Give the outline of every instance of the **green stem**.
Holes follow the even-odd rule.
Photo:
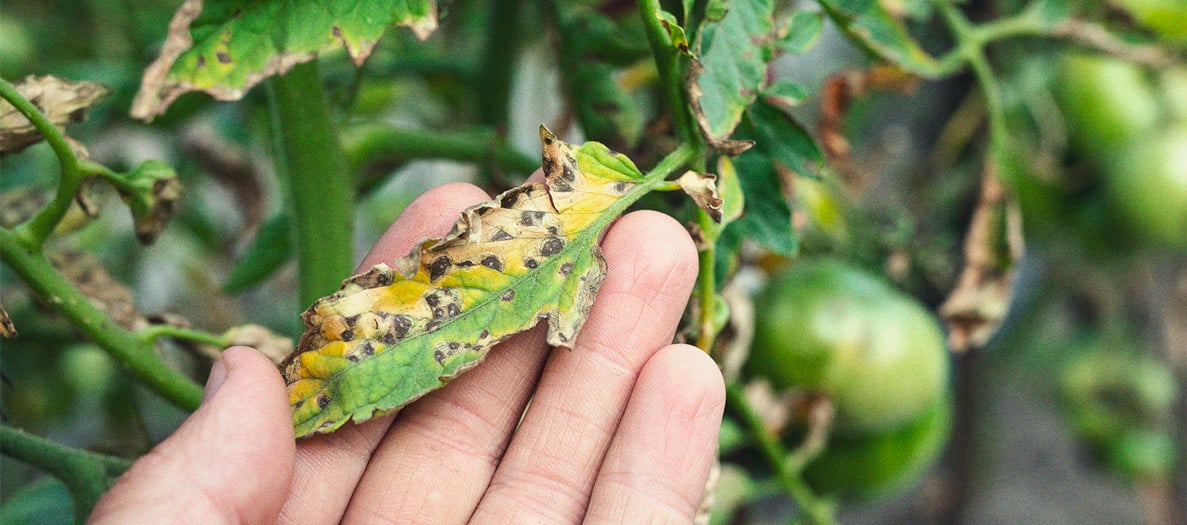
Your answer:
[[[1029,23],[1023,21],[1031,18],[1026,14],[1020,15],[1016,20],[1008,19],[1001,21],[998,25],[974,26],[960,11],[956,4],[946,0],[935,0],[934,4],[946,23],[956,43],[956,47],[948,58],[942,61],[943,65],[953,67],[952,72],[964,65],[968,65],[983,93],[989,122],[990,144],[991,155],[995,157],[1004,152],[1006,145],[1004,105],[1000,87],[985,52],[985,45],[994,39],[1014,35],[1018,32],[1029,27]]]
[[[493,127],[497,133],[505,133],[508,123],[510,94],[515,66],[516,54],[520,40],[521,12],[522,3],[517,0],[492,0],[489,5],[487,22],[489,29],[485,44],[485,51],[478,75],[472,80],[476,83],[475,90],[479,103],[480,121],[484,124]]]
[[[165,324],[151,326],[135,331],[136,336],[146,343],[152,343],[157,339],[164,337],[180,340],[190,341],[225,348],[231,344],[230,340],[225,336],[202,331]]]
[[[38,249],[31,248],[10,230],[0,229],[0,258],[49,305],[59,311],[76,327],[113,357],[128,367],[137,377],[164,397],[178,406],[191,411],[197,408],[202,396],[202,388],[185,376],[169,367],[156,356],[152,344],[141,339],[136,334],[121,327],[105,313],[92,305],[88,298],[60,273]]]
[[[14,86],[4,79],[0,77],[0,97],[9,102],[28,119],[41,134],[57,156],[60,166],[60,179],[57,191],[52,201],[42,210],[17,230],[22,242],[32,249],[39,250],[54,229],[60,222],[68,210],[82,182],[83,174],[79,165],[79,160],[60,129],[45,117],[38,108],[19,93]]]
[[[74,502],[76,522],[83,523],[94,505],[119,475],[131,466],[131,461],[121,458],[94,453],[64,446],[6,425],[0,425],[0,452],[6,455],[38,468],[61,480],[71,492]]]
[[[402,162],[407,160],[435,158],[461,161],[479,164],[492,164],[501,169],[528,175],[540,166],[540,160],[521,153],[501,139],[492,129],[481,129],[447,133],[424,130],[398,129],[383,125],[362,125],[346,130],[343,135],[343,146],[351,165],[357,170],[370,166]]]
[[[778,439],[768,431],[760,415],[749,403],[740,384],[731,382],[727,387],[727,404],[735,415],[748,427],[763,456],[769,464],[784,489],[795,501],[810,522],[820,525],[837,523],[833,502],[816,495],[790,466],[787,460],[789,455]]]
[[[294,232],[297,244],[301,304],[310,304],[318,298],[333,292],[353,269],[353,247],[354,181],[337,135],[337,129],[328,108],[317,65],[316,61],[295,66],[288,74],[272,80],[283,165],[287,172],[289,196],[294,212]]]
[[[700,149],[701,137],[688,112],[688,106],[683,87],[683,77],[678,54],[672,43],[669,35],[663,27],[659,17],[661,8],[659,0],[639,0],[638,5],[640,14],[662,83],[664,98],[671,116],[674,129],[689,143]]]
[[[712,353],[718,330],[715,313],[717,300],[716,283],[716,242],[706,242],[698,250],[699,273],[697,279],[697,297],[699,309],[699,333],[696,346],[707,353]],[[697,225],[704,231],[710,231],[717,226],[705,211],[699,207],[695,210]]]

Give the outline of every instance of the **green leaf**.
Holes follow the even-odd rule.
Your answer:
[[[618,148],[625,148],[634,145],[642,135],[645,119],[633,98],[615,78],[616,66],[635,62],[650,53],[640,26],[636,27],[614,21],[586,6],[569,2],[555,2],[559,37],[558,46],[558,64],[563,74],[569,101],[586,136]]]
[[[938,78],[941,73],[938,61],[927,53],[911,38],[902,22],[889,13],[883,5],[876,0],[817,0],[825,11],[850,39],[859,45],[872,55],[925,78]]]
[[[792,227],[790,205],[784,196],[782,180],[769,157],[764,156],[760,149],[756,148],[733,160],[745,199],[745,211],[739,219],[727,226],[718,244],[727,246],[735,246],[744,238],[753,239],[779,255],[794,256],[798,250],[798,240]]]
[[[295,65],[313,60],[320,53],[344,47],[356,66],[363,63],[389,25],[407,26],[421,39],[427,38],[437,27],[436,0],[363,0],[352,2],[329,0],[288,1],[284,0],[214,0],[204,3],[200,0],[186,0],[175,15],[159,58],[147,68],[132,108],[132,117],[148,120],[164,112],[179,95],[192,91],[205,91],[220,100],[238,100],[252,86],[273,75],[283,74]]]
[[[795,54],[803,53],[814,47],[823,31],[823,14],[815,11],[799,10],[794,12],[788,21],[786,33],[777,42],[778,47],[785,52]]]
[[[775,83],[763,89],[760,94],[763,100],[772,105],[785,109],[789,109],[798,105],[809,96],[808,91],[802,86],[795,82],[784,80],[780,80]]]
[[[222,288],[224,292],[235,293],[255,286],[265,281],[291,259],[293,254],[291,239],[291,218],[287,213],[281,212],[267,219],[260,225],[251,243],[233,266]]]
[[[721,22],[705,24],[701,32],[699,60],[693,67],[693,81],[689,89],[695,117],[702,131],[711,143],[719,143],[727,140],[741,120],[746,107],[752,103],[766,80],[767,64],[774,54],[770,45],[774,37],[774,3],[770,0],[733,2]]]
[[[333,431],[349,420],[359,422],[399,409],[479,363],[493,345],[548,318],[548,343],[572,347],[607,269],[596,242],[600,233],[620,212],[663,180],[645,179],[631,161],[592,141],[574,149],[543,129],[545,183],[528,183],[466,210],[446,238],[425,240],[392,268],[382,264],[347,280],[339,292],[316,301],[303,316],[307,329],[295,352],[280,365],[288,386],[297,437]]]
[[[810,176],[816,173],[818,163],[823,162],[823,154],[809,133],[783,111],[763,100],[759,100],[748,109],[745,130],[748,137],[755,139],[756,147],[788,169],[799,175]]]
[[[688,39],[683,28],[679,24],[674,15],[666,11],[660,10],[657,17],[667,31],[672,44],[676,49],[685,54],[691,56]]]
[[[723,227],[736,220],[742,215],[745,203],[745,194],[735,167],[729,156],[721,156],[718,162],[718,170],[717,189],[722,202],[721,212],[722,216],[720,223]]]

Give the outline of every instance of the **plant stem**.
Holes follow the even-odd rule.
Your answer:
[[[688,106],[683,87],[683,79],[677,53],[667,32],[663,27],[659,17],[661,8],[659,0],[639,0],[638,5],[643,24],[662,83],[664,99],[668,107],[674,129],[689,143],[700,149],[701,137],[688,112]]]
[[[740,384],[731,382],[726,388],[727,404],[749,429],[750,433],[784,489],[795,501],[809,521],[820,525],[837,523],[833,503],[816,495],[799,477],[799,473],[790,468],[787,459],[789,454],[775,437],[767,429],[761,417],[748,401]]]
[[[718,330],[715,313],[717,300],[716,281],[716,264],[715,242],[704,242],[698,249],[699,272],[697,279],[697,295],[699,315],[699,334],[695,345],[706,353],[712,353]],[[695,211],[697,224],[702,231],[710,231],[717,226],[705,211],[698,207]]]
[[[57,191],[52,201],[42,210],[17,230],[17,234],[26,245],[35,250],[39,250],[53,230],[59,223],[68,210],[81,184],[83,177],[79,164],[79,160],[60,129],[45,117],[38,108],[19,93],[14,86],[4,79],[0,77],[0,97],[9,102],[29,120],[45,139],[55,153],[60,165],[60,178]]]
[[[286,75],[271,80],[276,102],[275,112],[279,126],[281,155],[287,174],[289,195],[293,208],[301,304],[307,305],[338,288],[342,279],[351,274],[353,266],[354,181],[338,139],[336,125],[329,112],[316,61],[296,66]]]
[[[113,484],[116,477],[130,467],[132,461],[64,446],[6,425],[0,425],[0,452],[6,455],[36,467],[61,480],[70,491],[74,500],[75,521],[79,523],[84,522],[101,495]]]
[[[142,340],[150,344],[157,339],[164,337],[180,340],[190,341],[224,348],[231,344],[226,336],[167,324],[157,324],[138,330],[134,333]]]
[[[153,345],[120,326],[105,313],[91,304],[87,297],[59,272],[39,250],[22,243],[13,231],[0,228],[0,258],[48,304],[59,311],[89,338],[130,369],[142,381],[177,406],[191,411],[197,408],[202,396],[202,389],[190,379],[169,367],[155,355]]]
[[[974,26],[964,15],[955,4],[947,0],[935,0],[934,4],[945,21],[957,44],[951,55],[942,61],[943,66],[947,72],[953,72],[961,66],[967,64],[970,68],[983,94],[989,122],[990,146],[991,158],[996,159],[1006,151],[1006,132],[1004,106],[1002,99],[1001,89],[986,55],[984,47],[988,41],[986,35],[995,35],[999,37],[1017,34],[1012,32],[1028,26],[1020,21],[1007,23],[999,27],[991,26],[987,32],[984,27]]]
[[[505,133],[508,123],[509,107],[511,86],[516,65],[515,60],[519,42],[522,3],[517,0],[492,0],[489,5],[487,21],[489,29],[486,36],[484,56],[477,75],[471,80],[476,83],[475,90],[479,104],[480,121],[484,124],[493,127],[497,134]]]
[[[399,129],[384,125],[362,125],[345,131],[343,135],[343,146],[350,163],[356,170],[370,165],[400,162],[406,160],[436,158],[469,162],[477,164],[493,164],[499,168],[527,175],[540,166],[540,160],[524,154],[507,144],[492,129],[479,129],[447,133],[424,130]]]

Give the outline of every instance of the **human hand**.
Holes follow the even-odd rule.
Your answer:
[[[572,350],[549,348],[541,325],[494,347],[483,364],[397,413],[294,443],[288,397],[278,370],[261,354],[243,347],[228,349],[212,369],[202,406],[173,434],[136,463],[99,502],[91,517],[91,523],[190,522],[300,523],[353,522],[447,523],[468,522],[690,522],[695,515],[715,452],[724,399],[722,376],[713,361],[695,347],[669,344],[697,275],[696,251],[685,230],[668,216],[646,211],[627,214],[610,228],[602,244],[610,268],[589,318]],[[411,204],[363,261],[363,268],[404,256],[419,238],[444,235],[463,208],[489,197],[467,184],[450,184],[430,190]]]

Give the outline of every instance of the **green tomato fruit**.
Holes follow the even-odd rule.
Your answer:
[[[1146,136],[1162,119],[1162,111],[1152,87],[1139,67],[1117,59],[1085,55],[1070,55],[1063,58],[1058,67],[1054,85],[1056,101],[1065,119],[1071,144],[1074,150],[1082,155],[1097,158],[1137,138]]]
[[[1115,0],[1115,4],[1130,12],[1138,23],[1172,41],[1182,43],[1187,43],[1187,0]]]
[[[1187,247],[1187,122],[1152,134],[1148,139],[1133,142],[1116,158],[1105,180],[1107,190],[1123,216],[1129,223],[1152,240],[1179,247]]]
[[[808,464],[804,471],[804,478],[815,491],[847,498],[870,498],[897,491],[915,483],[945,448],[951,425],[952,407],[946,398],[927,408],[925,412],[902,428],[883,433],[863,436],[837,436],[832,438],[821,455]]]
[[[836,429],[842,432],[870,433],[897,428],[918,417],[946,393],[949,362],[941,330],[935,318],[922,305],[871,274],[836,261],[802,261],[775,278],[757,301],[757,324],[754,344],[746,368],[749,375],[768,378],[776,389],[800,388],[824,393],[832,399],[837,412]]]

